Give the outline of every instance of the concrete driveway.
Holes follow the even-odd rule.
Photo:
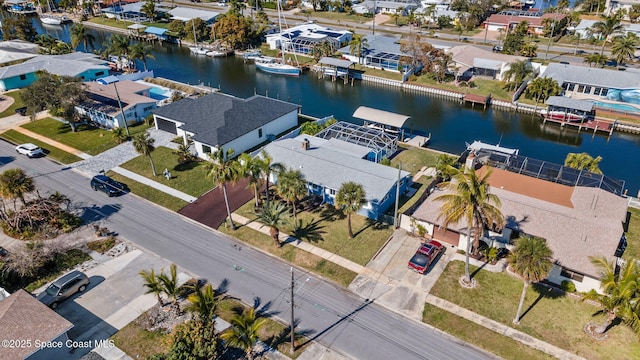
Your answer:
[[[396,310],[412,318],[421,320],[426,296],[437,280],[456,251],[454,246],[444,244],[445,250],[430,267],[427,273],[423,275],[409,269],[406,264],[415,253],[421,243],[420,239],[408,235],[406,230],[398,229],[394,233],[392,238],[376,257],[369,262],[366,267],[370,271],[366,271],[356,277],[349,287],[353,291],[366,299],[370,299]]]

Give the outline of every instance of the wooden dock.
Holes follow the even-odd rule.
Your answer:
[[[491,95],[485,96],[482,95],[470,94],[469,93],[464,95],[463,99],[463,103],[471,103],[473,109],[476,103],[477,104],[481,104],[485,110],[490,101],[491,101]]]
[[[431,138],[431,134],[428,135],[430,136],[427,136],[415,135],[410,138],[404,139],[406,140],[402,142],[411,146],[416,147],[423,147],[429,144]]]
[[[615,128],[615,122],[599,119],[592,120],[580,122],[572,122],[560,120],[544,117],[543,124],[549,122],[558,124],[562,127],[566,126],[570,126],[578,129],[578,131],[585,130],[592,130],[594,133],[598,131],[606,132],[610,135],[612,134]]]

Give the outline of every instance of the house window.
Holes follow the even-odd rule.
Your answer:
[[[146,107],[142,110],[145,112],[147,112],[151,110],[152,108],[153,110],[153,106],[149,106],[147,107]]]
[[[261,128],[259,129],[258,130],[258,134],[259,138],[262,138],[263,134],[263,130]]]
[[[26,75],[22,74],[24,75],[20,75],[20,80],[26,80]]]
[[[578,282],[582,282],[584,277],[584,275],[564,268],[562,268],[561,273],[560,275],[566,278],[568,278]]]
[[[326,191],[326,193],[332,196],[335,196],[336,195],[336,191],[337,190],[328,188],[324,191]]]
[[[578,93],[582,93],[584,91],[585,85],[578,85],[577,90]]]
[[[592,93],[591,92],[592,87],[590,86],[585,86],[583,93],[588,94]]]
[[[202,145],[202,149],[203,153],[211,153],[212,151],[211,147],[206,145]]]
[[[104,71],[99,71],[98,73],[97,71],[95,75],[97,76],[100,76],[104,75]]]
[[[609,89],[606,88],[602,89],[602,90],[600,94],[600,96],[607,96],[608,90]]]

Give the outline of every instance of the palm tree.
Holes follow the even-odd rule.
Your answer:
[[[178,297],[182,290],[182,287],[178,285],[177,271],[177,267],[175,264],[171,264],[169,274],[165,274],[164,272],[160,273],[157,277],[160,286],[165,294],[172,299],[172,303],[179,313],[180,310],[180,305],[178,301]]]
[[[357,56],[358,60],[359,65],[361,61],[362,50],[368,46],[368,41],[364,35],[358,34],[354,34],[352,38],[348,43],[349,47],[350,54]]]
[[[154,145],[155,139],[151,138],[148,133],[142,133],[133,137],[133,144],[134,148],[138,154],[148,157],[150,162],[153,176],[157,176],[155,166],[151,154],[155,149]]]
[[[127,67],[123,65],[123,59],[125,59],[124,63],[128,63],[128,57],[129,51],[130,39],[124,35],[114,34],[109,37],[106,43],[106,48],[103,50],[102,55],[108,58],[110,54],[111,55],[116,55],[118,58],[118,66]]]
[[[442,187],[452,192],[439,196],[434,200],[443,202],[438,218],[443,220],[442,227],[447,228],[449,224],[455,224],[462,220],[466,220],[467,230],[467,242],[465,272],[465,284],[471,284],[469,265],[470,237],[472,228],[474,235],[474,242],[473,251],[478,252],[481,233],[485,226],[496,224],[499,228],[504,225],[504,217],[500,210],[501,203],[499,198],[494,194],[490,194],[490,187],[488,180],[492,172],[491,167],[482,177],[478,176],[474,169],[466,169],[455,174],[451,181],[443,183]]]
[[[603,67],[607,60],[608,59],[606,55],[602,54],[594,53],[595,54],[590,54],[586,56],[585,55],[584,62],[589,63],[589,64],[591,68],[593,64],[599,65],[597,66]]]
[[[163,292],[163,287],[155,273],[154,268],[150,271],[140,270],[139,274],[143,279],[144,285],[147,289],[146,294],[150,293],[155,295],[160,306],[164,306],[161,296]]]
[[[520,50],[520,55],[525,57],[532,58],[533,58],[537,56],[537,52],[538,46],[535,42],[528,42],[523,45]]]
[[[244,153],[239,156],[240,171],[241,175],[249,178],[249,185],[253,188],[254,192],[255,207],[259,207],[260,203],[259,189],[263,182],[263,160],[258,157],[251,157],[248,153]]]
[[[224,198],[228,217],[229,224],[232,230],[236,229],[234,222],[233,222],[228,200],[226,188],[226,183],[229,182],[235,183],[239,178],[240,169],[237,162],[231,159],[234,153],[233,149],[229,148],[225,152],[224,149],[220,149],[210,154],[211,161],[209,163],[209,169],[208,176],[211,177],[214,183],[222,188]]]
[[[608,40],[609,36],[615,34],[620,33],[624,31],[624,27],[621,23],[621,16],[618,14],[613,14],[605,17],[603,14],[603,20],[598,22],[594,23],[592,27],[595,33],[599,33],[603,40],[600,54],[603,54],[605,45]]]
[[[530,82],[527,86],[527,92],[535,98],[536,102],[536,107],[540,100],[546,101],[550,96],[554,96],[559,95],[562,91],[562,89],[556,80],[548,77],[538,77]]]
[[[603,257],[593,258],[590,259],[593,265],[600,270],[601,286],[604,294],[600,294],[593,290],[585,295],[582,300],[593,300],[600,303],[601,309],[597,314],[603,314],[607,315],[605,322],[592,330],[596,334],[602,334],[606,332],[614,320],[617,318],[627,325],[631,327],[636,334],[640,335],[640,310],[637,305],[640,301],[640,271],[636,260],[627,261],[625,265],[621,266],[619,274],[616,273],[614,264]]]
[[[503,77],[503,81],[509,85],[510,90],[512,85],[516,90],[533,71],[527,60],[522,60],[511,63],[509,69],[505,71]]]
[[[547,277],[553,265],[552,260],[552,252],[547,245],[545,239],[523,236],[517,242],[508,259],[508,263],[514,272],[523,278],[524,284],[516,316],[513,320],[514,324],[519,324],[521,317],[521,313],[527,290],[531,282],[539,282]]]
[[[286,220],[285,216],[288,211],[287,207],[280,202],[272,202],[270,203],[265,203],[264,205],[257,214],[259,218],[260,222],[269,227],[270,234],[274,240],[274,242],[277,247],[281,247],[282,245],[279,240],[279,227],[286,224]]]
[[[142,6],[140,11],[146,15],[153,23],[155,19],[157,14],[154,0],[147,0],[143,6]]]
[[[82,43],[85,52],[88,52],[89,48],[94,49],[95,37],[93,34],[87,32],[85,26],[81,23],[74,23],[71,28],[71,43],[73,48],[77,48],[80,43]]]
[[[593,173],[598,174],[602,174],[602,172],[599,168],[599,164],[603,157],[599,156],[594,158],[587,153],[569,153],[565,159],[564,166],[575,169],[582,170],[586,170]]]
[[[188,296],[189,304],[184,308],[189,312],[196,314],[203,324],[214,324],[214,318],[216,314],[219,297],[216,294],[211,284],[207,284],[203,287],[195,286],[195,292]]]
[[[259,315],[255,308],[252,307],[240,314],[235,315],[231,320],[231,327],[224,331],[220,336],[224,340],[231,346],[240,348],[244,350],[248,359],[253,360],[253,349],[258,340],[258,333],[262,327],[266,324],[266,319]]]
[[[15,199],[20,199],[23,205],[26,205],[25,195],[34,191],[35,189],[35,185],[32,177],[28,176],[23,169],[19,168],[9,169],[1,173],[0,174],[0,196],[3,198],[12,199],[14,203],[14,209],[16,209]]]
[[[354,237],[352,229],[351,218],[352,213],[356,213],[367,203],[365,190],[362,185],[354,182],[347,182],[342,184],[336,195],[335,200],[336,207],[341,208],[347,215],[348,231],[350,239]]]
[[[575,42],[574,55],[578,54],[577,53],[577,50],[580,42],[583,38],[582,33],[578,32],[576,32],[572,35],[571,40],[573,42]]]
[[[618,36],[613,40],[613,44],[611,50],[611,55],[613,55],[618,65],[622,64],[625,60],[629,59],[629,60],[633,59],[636,48],[640,41],[637,35],[633,33],[629,33],[625,36]]]
[[[277,180],[276,191],[280,197],[292,205],[293,213],[293,218],[294,224],[297,224],[296,214],[297,214],[296,202],[304,198],[307,193],[306,181],[304,180],[304,176],[300,170],[294,170],[290,169],[279,174]]]
[[[147,71],[147,59],[156,59],[152,52],[153,48],[151,45],[144,44],[139,42],[132,44],[129,48],[129,55],[131,60],[139,60],[143,63],[144,71]]]
[[[285,166],[280,163],[274,163],[272,158],[264,149],[260,154],[262,161],[262,172],[265,178],[265,184],[266,188],[265,193],[266,198],[265,200],[268,205],[269,202],[269,180],[272,174],[278,174],[286,170]]]

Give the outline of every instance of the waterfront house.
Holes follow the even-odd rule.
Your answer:
[[[558,22],[562,21],[566,18],[566,14],[558,13],[543,13],[540,9],[519,10],[515,10],[505,10],[490,16],[484,21],[484,28],[490,31],[501,31],[506,34],[509,31],[514,29],[517,24],[526,21],[528,24],[528,30],[530,34],[535,34],[542,35],[544,31],[544,25],[543,23],[545,19],[553,19]]]
[[[524,61],[529,62],[529,59],[525,57],[491,52],[471,45],[453,46],[448,52],[452,55],[452,60],[457,71],[457,76],[463,78],[469,78],[472,76],[486,76],[498,80],[503,80],[504,75],[510,68],[511,63],[518,61]]]
[[[602,38],[601,34],[597,33],[593,28],[594,24],[601,20],[596,20],[582,19],[572,30],[575,34],[579,34],[581,37],[581,39],[587,39],[591,37],[598,39]],[[631,33],[640,36],[640,25],[632,23],[622,23],[623,29],[618,35],[625,35]]]
[[[151,111],[157,107],[157,100],[153,99],[150,94],[151,86],[127,80],[105,84],[98,82],[92,82],[86,83],[84,88],[89,98],[75,107],[78,113],[87,117],[94,123],[104,128],[109,129],[121,127],[125,126],[124,121],[129,125],[141,123],[147,116],[151,115]]]
[[[54,75],[77,77],[85,81],[92,81],[108,75],[109,68],[106,60],[100,59],[98,55],[88,53],[77,52],[73,53],[60,55],[40,55],[21,63],[0,68],[0,90],[8,90],[22,88],[28,86],[36,80],[38,71],[46,71]]]
[[[72,328],[73,324],[23,290],[21,289],[0,301],[0,325],[3,340],[16,341],[24,341],[13,346],[4,346],[1,352],[3,360],[22,360],[26,358],[33,360],[67,358],[71,349],[64,343],[68,340],[67,332]],[[42,343],[55,342],[62,342],[62,348],[46,347],[38,348],[36,342]]]
[[[411,1],[406,2],[404,1],[382,1],[366,0],[357,5],[359,13],[363,13],[364,9],[368,9],[372,15],[373,13],[390,14],[394,14],[398,13],[402,16],[406,16],[411,10],[416,10],[418,7],[418,3]]]
[[[198,157],[208,160],[209,154],[218,150],[232,148],[236,156],[253,148],[298,125],[298,112],[301,106],[291,103],[258,95],[244,99],[221,93],[212,93],[197,99],[187,98],[153,110],[156,129],[163,130],[184,138],[185,144],[192,140]]]
[[[0,42],[0,66],[5,66],[20,63],[28,59],[34,58],[39,55],[38,51],[39,47],[38,45],[22,40],[9,40]]]
[[[418,8],[415,12],[420,15],[424,16],[426,21],[432,23],[436,23],[439,17],[446,16],[451,18],[454,23],[459,20],[460,16],[460,12],[451,10],[449,5],[434,5],[433,12],[432,12],[428,5]]]
[[[528,235],[544,238],[554,255],[554,265],[547,279],[559,285],[564,280],[573,282],[579,292],[599,288],[598,272],[588,258],[592,256],[604,256],[610,261],[615,261],[624,251],[624,232],[627,215],[627,200],[620,195],[624,186],[623,182],[601,175],[566,168],[560,165],[520,156],[489,151],[467,158],[467,166],[474,166],[479,174],[484,174],[493,165],[493,171],[488,180],[491,193],[499,197],[506,224],[504,229],[496,229],[490,225],[481,239],[490,246],[511,248],[519,236]],[[434,239],[452,244],[464,250],[467,246],[466,235],[468,229],[464,221],[442,228],[442,219],[437,218],[443,202],[434,199],[450,191],[436,187],[411,216],[417,224],[423,225]],[[412,227],[409,216],[403,217],[402,226],[408,230]]]
[[[283,28],[281,32],[266,35],[266,42],[271,49],[283,49],[287,52],[291,52],[304,55],[309,55],[315,45],[327,41],[336,49],[346,44],[351,40],[353,33],[346,30],[339,30],[333,29],[309,22],[286,29]]]
[[[368,147],[340,140],[336,138],[324,139],[307,135],[300,135],[296,137],[280,140],[268,144],[265,149],[275,162],[279,162],[287,168],[301,171],[307,184],[307,195],[315,195],[321,198],[322,203],[334,204],[336,194],[343,183],[351,181],[362,185],[366,194],[367,202],[358,213],[371,219],[392,222],[393,218],[385,217],[384,213],[393,206],[395,200],[398,181],[401,195],[406,191],[411,182],[411,177],[409,172],[403,170],[399,176],[397,169],[370,161],[366,159],[372,150]],[[277,184],[277,175],[272,175],[272,181]]]
[[[551,78],[557,81],[564,91],[564,96],[580,99],[592,100],[595,106],[609,110],[620,110],[630,112],[640,112],[640,95],[638,91],[640,87],[640,72],[633,69],[622,71],[564,64],[550,63],[542,73],[542,76]]]
[[[199,18],[209,25],[213,24],[220,13],[218,12],[178,6],[168,11],[172,20],[179,20],[184,22],[188,22],[195,18]]]

